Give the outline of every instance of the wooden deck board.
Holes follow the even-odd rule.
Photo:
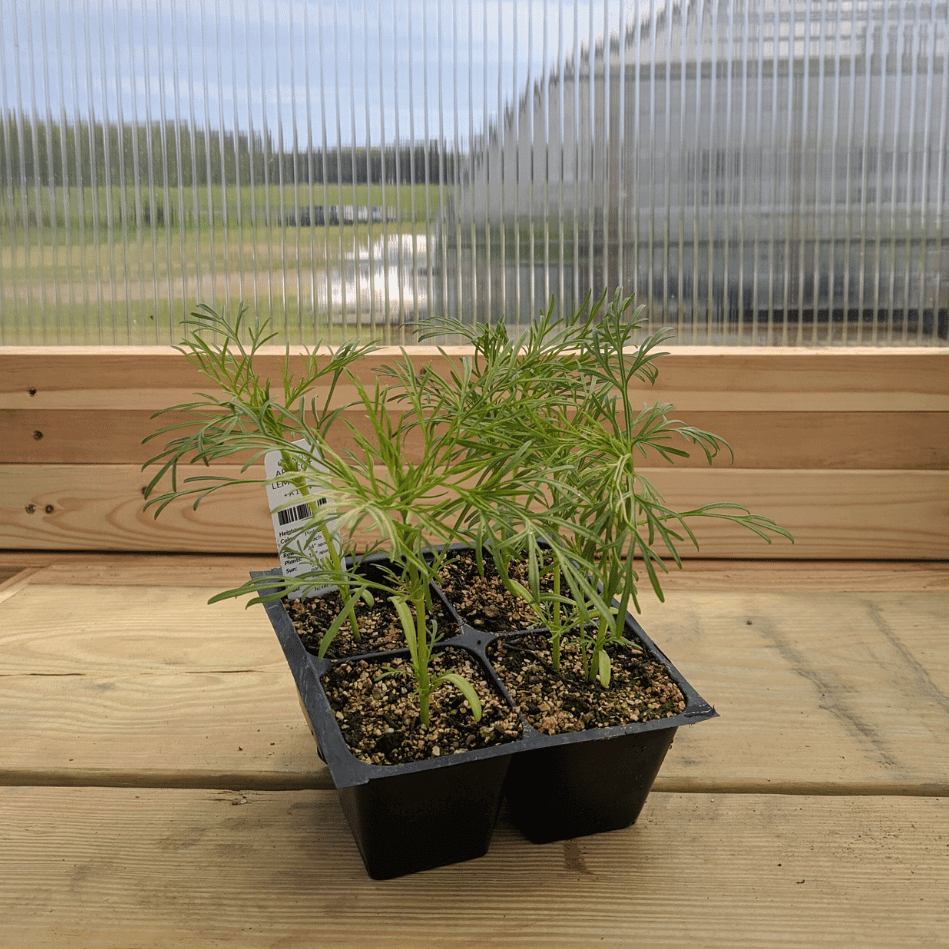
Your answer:
[[[124,573],[120,562],[99,574],[99,583],[58,584],[75,566],[39,568],[0,605],[0,650],[4,657],[0,703],[7,721],[16,722],[0,765],[0,783],[172,783],[176,786],[273,787],[328,786],[297,703],[290,675],[262,610],[234,601],[205,605],[214,588],[123,585],[114,581]],[[922,788],[928,793],[949,794],[949,652],[946,648],[949,593],[702,590],[669,589],[666,604],[644,599],[642,624],[698,690],[721,712],[721,719],[680,730],[659,781],[666,788],[761,790],[803,788],[822,793]],[[141,581],[135,560],[127,562]]]
[[[6,722],[0,784],[77,784],[119,786],[300,788],[333,786],[301,712],[292,678],[284,670],[267,672],[124,675],[0,675],[0,716]]]
[[[949,597],[945,594],[853,593],[693,592],[671,591],[665,604],[645,601],[640,621],[683,673],[720,712],[721,718],[698,728],[680,730],[673,748],[680,776],[697,780],[719,776],[733,787],[803,782],[827,786],[878,782],[921,783],[949,794],[949,751],[943,738],[949,731]]]
[[[205,587],[96,586],[29,584],[0,605],[4,622],[0,632],[0,649],[4,654],[3,672],[7,675],[110,675],[114,677],[180,672],[282,671],[286,664],[262,607],[245,608],[243,601],[229,600],[208,606],[207,601],[217,590]]]
[[[943,947],[949,919],[949,800],[913,798],[823,798],[743,795],[653,794],[637,824],[625,831],[543,846],[527,844],[502,818],[487,857],[391,882],[367,880],[333,793],[309,791],[276,793],[154,790],[1,788],[0,801],[0,943],[22,949],[67,945],[115,949],[173,946],[284,947],[534,947],[633,946],[809,949],[820,947]]]
[[[0,945],[28,949],[60,945],[106,949],[349,947],[526,949],[701,945],[715,949],[943,948],[949,928],[949,622],[949,563],[692,561],[668,576],[666,604],[644,598],[642,624],[722,717],[679,732],[639,822],[625,831],[540,847],[525,842],[502,815],[490,852],[479,860],[385,883],[368,880],[299,708],[294,687],[262,610],[231,601],[208,607],[207,596],[274,560],[257,556],[153,556],[9,551],[0,554],[0,841]]]
[[[834,561],[716,560],[694,558],[683,561],[681,570],[671,564],[663,580],[664,589],[708,590],[743,590],[754,589],[851,592],[904,591],[908,592],[949,591],[949,561],[896,561],[880,560]],[[0,570],[12,577],[24,569],[41,568],[29,579],[32,584],[54,583],[111,586],[176,586],[224,588],[238,584],[252,570],[266,570],[278,564],[276,554],[156,554],[125,552],[71,552],[32,550],[0,550]]]

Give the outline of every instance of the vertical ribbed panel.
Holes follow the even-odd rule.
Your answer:
[[[338,0],[264,4],[257,0],[35,0],[0,0],[0,343],[147,343],[172,341],[195,303],[233,307],[242,299],[296,342],[364,337],[412,343],[416,323],[432,312],[524,325],[551,301],[572,310],[587,296],[620,287],[647,303],[652,323],[677,326],[680,340],[698,343],[944,345],[949,331],[949,7],[946,0],[636,0],[516,0]]]

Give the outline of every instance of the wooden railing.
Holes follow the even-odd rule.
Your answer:
[[[769,548],[753,536],[710,522],[698,530],[704,557],[879,559],[944,559],[949,557],[949,351],[874,349],[818,350],[675,347],[661,363],[660,383],[642,392],[643,400],[675,403],[677,417],[726,437],[735,451],[735,464],[718,463],[710,470],[699,456],[673,468],[659,466],[649,472],[674,505],[690,506],[711,500],[733,500],[775,519],[795,534],[795,545],[779,540]],[[275,544],[262,488],[254,484],[212,497],[195,511],[187,504],[172,505],[158,521],[142,509],[142,492],[151,475],[140,470],[162,443],[141,444],[146,435],[175,418],[153,421],[153,413],[210,388],[183,356],[167,348],[6,348],[0,348],[0,549],[214,552],[274,552]],[[356,370],[369,382],[394,349],[364,358]],[[463,349],[449,350],[448,358],[429,346],[410,350],[419,363],[459,357]],[[279,380],[282,349],[260,357],[260,369]]]

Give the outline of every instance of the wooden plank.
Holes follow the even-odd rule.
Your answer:
[[[151,410],[128,410],[124,408],[75,410],[0,410],[0,465],[14,463],[43,464],[115,464],[132,463],[141,466],[159,454],[171,440],[192,432],[193,428],[168,433],[146,442],[145,439],[167,426],[196,422],[196,417],[180,412],[168,413],[154,419],[158,406]],[[356,430],[368,436],[372,434],[364,410],[352,409],[342,414]],[[335,450],[352,449],[356,443],[346,428],[338,426],[329,442]],[[242,464],[251,457],[251,452],[241,452],[219,461],[224,464]],[[410,458],[417,458],[421,439],[409,438]],[[928,432],[931,427],[923,422],[923,429]],[[924,440],[933,441],[928,435]]]
[[[803,785],[828,790],[891,782],[905,788],[916,783],[928,793],[949,794],[949,753],[942,738],[949,728],[949,660],[944,645],[949,593],[872,593],[692,592],[673,590],[662,605],[651,598],[642,600],[641,624],[721,717],[700,727],[680,730],[670,755],[672,769],[662,772],[671,787],[718,787],[793,790]]]
[[[22,586],[14,596],[1,603],[0,652],[3,657],[3,676],[64,677],[93,674],[107,677],[148,676],[179,672],[221,674],[285,672],[286,664],[262,606],[247,609],[243,601],[233,599],[210,605],[206,602],[220,588],[144,586],[135,587],[38,584]],[[235,585],[247,579],[247,574],[233,578]]]
[[[949,413],[879,412],[689,412],[675,412],[675,417],[726,439],[734,452],[735,464],[742,468],[797,469],[917,469],[940,470],[949,469]],[[692,457],[676,462],[677,467],[707,468],[705,457],[698,451],[693,451]]]
[[[100,949],[173,946],[405,948],[536,947],[647,946],[668,949],[694,944],[716,949],[850,947],[943,946],[949,917],[945,895],[949,886],[949,800],[898,798],[803,798],[772,796],[652,794],[637,824],[626,830],[542,847],[528,844],[502,818],[487,855],[479,860],[382,883],[367,879],[331,792],[259,792],[3,788],[0,796],[0,942],[23,949],[45,949],[53,945],[93,945]]]
[[[669,563],[670,573],[663,577],[663,590],[708,591],[763,590],[805,592],[949,592],[949,563],[942,562],[854,561],[770,561],[689,559],[684,561],[681,570]],[[45,572],[36,581],[42,583]]]
[[[0,602],[13,596],[26,586],[34,575],[42,571],[42,566],[31,566],[15,570],[6,571],[0,567]]]
[[[649,398],[673,402],[683,411],[949,411],[949,350],[917,349],[761,349],[726,347],[672,347],[662,364],[660,385],[649,390]],[[168,347],[0,347],[0,409],[112,409],[119,405],[138,410],[152,410],[191,400],[192,392],[209,390],[208,384],[181,354]],[[411,348],[412,362],[446,368],[446,360],[457,362],[468,349],[448,346],[445,356],[429,345]],[[353,367],[361,380],[373,384],[380,369],[400,353],[390,346],[364,358]],[[274,379],[281,378],[282,348],[260,355],[260,372]]]
[[[247,609],[236,599],[209,606],[206,600],[221,588],[196,587],[174,588],[157,586],[21,585],[15,595],[0,603],[0,654],[4,654],[0,685],[0,720],[6,724],[0,784],[84,783],[114,785],[299,787],[332,786],[300,709],[292,677],[262,607]],[[244,581],[246,571],[227,579],[233,585]]]
[[[138,674],[83,671],[0,675],[0,711],[5,722],[3,759],[0,763],[0,785],[39,786],[199,787],[281,789],[332,788],[332,782],[301,711],[294,683],[284,663],[284,669],[210,672],[165,672]]]
[[[949,412],[743,412],[675,412],[675,417],[727,439],[734,451],[736,463],[745,468],[804,469],[949,469]],[[153,420],[151,411],[116,410],[0,410],[0,464],[143,464],[157,454],[172,435],[143,444],[143,439],[164,425],[188,420],[184,414],[172,414],[161,420]],[[704,455],[696,449],[690,458],[677,461],[679,467],[707,467]],[[333,443],[336,450],[352,447],[352,442],[339,429]],[[360,413],[352,412],[349,419],[362,430],[366,428]],[[415,442],[408,443],[410,461],[418,457]],[[246,456],[235,456],[221,463],[243,462]],[[650,464],[663,464],[658,458]]]
[[[0,547],[29,549],[217,551],[275,553],[276,545],[262,486],[248,485],[212,496],[194,512],[189,502],[170,507],[158,522],[151,511],[143,511],[143,494],[151,476],[132,465],[0,465]],[[230,466],[218,466],[219,473],[236,475],[240,469]],[[202,475],[208,472],[199,466],[190,473]]]
[[[326,781],[298,705],[292,680],[262,609],[230,601],[206,607],[212,589],[38,584],[27,585],[0,605],[0,719],[6,723],[0,783],[87,783],[243,787],[285,787]],[[805,787],[810,793],[883,792],[949,794],[949,658],[944,645],[949,593],[780,593],[753,587],[733,592],[668,591],[665,605],[644,596],[642,626],[722,717],[694,728],[680,729],[660,776],[659,788],[795,791]]]
[[[779,540],[769,546],[722,522],[703,520],[693,525],[703,556],[799,559],[946,559],[949,554],[949,481],[945,472],[911,471],[749,471],[744,469],[678,470],[655,470],[652,478],[679,511],[720,499],[746,505],[751,511],[770,517],[793,533],[794,545]],[[686,557],[696,554],[683,548]]]
[[[26,723],[8,730],[0,773],[0,785],[51,785],[256,788],[271,789],[333,787],[302,714],[291,677],[281,673],[222,673],[97,677],[77,673],[69,676],[0,676],[0,709]]]
[[[949,562],[923,561],[841,561],[713,560],[693,558],[685,560],[681,569],[671,563],[662,585],[669,590],[754,590],[836,592],[949,592]],[[253,570],[266,570],[278,564],[276,556],[229,554],[163,554],[36,551],[0,551],[0,571],[14,575],[29,567],[43,568],[29,575],[30,584],[125,586],[180,586],[222,589],[234,584]]]
[[[696,529],[703,557],[739,557],[793,559],[946,559],[949,555],[949,473],[941,471],[810,471],[727,469],[644,469],[676,508],[686,510],[712,500],[727,500],[747,505],[751,510],[771,517],[795,534],[795,545],[780,541],[768,546],[753,536],[721,522],[704,523]],[[142,509],[142,492],[149,478],[133,465],[4,465],[0,467],[0,547],[31,549],[114,550],[272,553],[276,548],[262,487],[253,484],[217,493],[193,511],[190,504],[171,505],[158,521]],[[217,466],[215,474],[238,474],[237,468]],[[682,556],[695,555],[695,550],[682,546]],[[192,473],[204,476],[208,472],[199,466]]]
[[[41,568],[29,578],[31,584],[82,585],[112,587],[165,586],[202,588],[202,592],[236,586],[248,578],[250,571],[268,570],[280,565],[278,555],[216,555],[112,553],[42,553],[20,552],[4,554],[0,551],[0,566],[23,559],[45,558]]]

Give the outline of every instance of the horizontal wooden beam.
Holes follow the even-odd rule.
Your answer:
[[[718,521],[695,522],[703,557],[805,558],[946,559],[949,555],[949,471],[684,469],[669,468],[644,471],[664,491],[671,505],[684,511],[711,501],[726,500],[744,504],[757,513],[768,515],[795,534],[795,545],[780,540],[768,546],[750,534]],[[184,502],[170,506],[157,521],[143,509],[143,490],[149,478],[133,465],[14,465],[0,465],[0,548],[83,550],[153,550],[209,552],[271,552],[276,547],[261,485],[246,485],[212,494],[196,511]],[[238,475],[238,469],[219,465],[214,474]],[[208,470],[199,466],[190,473],[203,476]],[[695,555],[695,551],[683,545],[682,555]]]
[[[57,551],[39,550],[0,550],[0,598],[30,585],[150,587],[216,588],[223,589],[251,571],[267,570],[278,565],[277,554],[219,554]],[[848,560],[844,561],[759,559],[715,560],[696,557],[683,561],[681,570],[672,565],[662,584],[665,590],[722,592],[747,589],[794,592],[858,592],[949,593],[949,561]]]
[[[949,349],[833,349],[698,347],[673,347],[662,361],[660,382],[652,388],[641,386],[649,401],[670,401],[684,411],[949,411]],[[190,400],[194,391],[208,391],[210,385],[181,354],[168,347],[0,347],[0,409],[130,409],[150,411]],[[381,369],[399,355],[399,350],[387,347],[361,359],[353,368],[362,381],[373,384]],[[449,346],[444,352],[421,345],[408,350],[415,365],[457,363],[469,349]],[[282,348],[260,356],[257,365],[262,374],[279,381],[284,357]]]
[[[714,499],[736,500],[769,514],[795,532],[798,542],[788,557],[941,559],[949,550],[945,475],[949,470],[949,349],[763,349],[674,346],[665,358],[660,383],[652,388],[636,385],[635,399],[673,402],[677,418],[725,437],[735,450],[735,468],[706,468],[701,453],[662,474],[676,505]],[[196,514],[185,508],[155,524],[141,509],[141,489],[150,479],[138,469],[170,436],[141,444],[144,437],[187,416],[173,413],[154,420],[151,415],[210,387],[184,356],[169,347],[35,348],[0,347],[0,548],[268,552],[274,544],[259,494],[213,499]],[[703,528],[704,556],[786,556],[740,535]],[[416,347],[408,351],[415,366],[456,364],[470,349]],[[352,367],[358,378],[369,385],[400,351],[389,348],[364,357]],[[287,354],[276,348],[259,356],[258,369],[278,381]],[[355,396],[353,385],[337,390],[333,404],[342,405]],[[367,424],[360,410],[349,409],[346,416],[359,431]],[[335,445],[342,449],[351,444],[344,432]],[[302,351],[294,350],[289,358],[299,368]],[[218,471],[243,459],[227,459]],[[646,463],[663,470],[661,459]]]
[[[744,468],[806,469],[916,469],[949,470],[949,412],[769,412],[735,411],[721,412],[685,411],[671,416],[725,438],[733,448],[735,463]],[[143,439],[165,426],[193,420],[183,413],[170,413],[155,421],[148,410],[58,410],[0,409],[0,464],[101,464],[144,463],[157,454],[171,438],[193,429],[185,429],[143,443]],[[681,441],[680,446],[694,452],[689,458],[677,461],[678,466],[703,468],[708,466],[704,454]],[[346,414],[358,431],[368,428],[358,410]],[[352,446],[353,442],[339,430],[333,446],[339,450]],[[417,460],[416,445],[410,441],[408,460]],[[245,456],[235,456],[224,462],[243,461]],[[716,464],[727,463],[727,451]],[[650,463],[661,467],[662,459],[655,458]]]

